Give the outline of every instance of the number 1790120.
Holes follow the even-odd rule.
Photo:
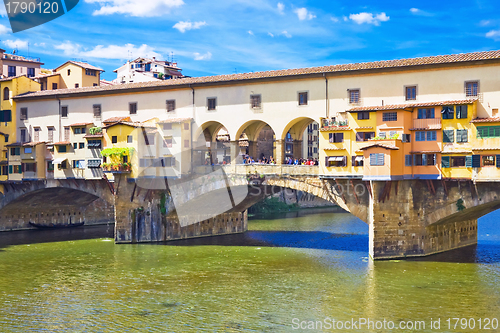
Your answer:
[[[38,2],[40,3],[32,2],[24,2],[10,1],[5,3],[7,13],[10,14],[24,13],[41,14],[53,14],[59,12],[59,6],[57,2]]]

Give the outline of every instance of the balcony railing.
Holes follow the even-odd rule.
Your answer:
[[[442,129],[441,118],[431,118],[429,119],[414,119],[413,122],[413,129]]]

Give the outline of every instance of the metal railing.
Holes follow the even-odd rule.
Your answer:
[[[428,119],[414,119],[413,122],[413,128],[416,129],[441,129],[442,127],[441,118],[432,118]]]

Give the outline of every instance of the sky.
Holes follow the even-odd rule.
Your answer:
[[[0,47],[9,52],[17,48],[18,54],[41,58],[45,68],[53,69],[68,60],[86,61],[105,70],[102,77],[108,80],[116,78],[114,70],[130,59],[141,56],[176,61],[185,75],[200,76],[319,66],[500,49],[500,5],[498,0],[417,1],[413,2],[386,0],[359,2],[328,0],[231,0],[81,0],[75,8],[59,18],[39,26],[13,34],[4,7],[0,3]]]

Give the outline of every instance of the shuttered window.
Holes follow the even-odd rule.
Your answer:
[[[454,141],[454,130],[443,130],[443,142],[448,143],[453,143]]]
[[[428,131],[427,134],[427,141],[436,141],[437,139],[437,135],[436,131]]]
[[[405,155],[405,166],[412,166],[412,155]]]
[[[459,143],[464,143],[468,142],[468,130],[466,129],[462,129],[464,130],[457,130],[456,137],[457,135],[456,142]]]
[[[442,159],[442,168],[449,168],[450,166],[450,157],[448,156],[442,156],[441,161]]]
[[[496,167],[499,168],[500,168],[500,155],[496,155]]]
[[[382,153],[378,153],[374,154],[370,154],[370,165],[373,166],[383,166],[385,161],[385,155]]]
[[[466,119],[468,115],[467,110],[467,105],[457,105],[456,108],[456,118],[459,119]]]
[[[415,132],[415,141],[425,141],[425,132]]]
[[[477,127],[477,137],[478,139],[491,138],[500,137],[500,126],[479,126],[481,127]]]
[[[473,168],[477,168],[481,167],[481,156],[479,155],[473,155],[472,158],[472,166]]]
[[[473,161],[472,156],[466,156],[465,159],[465,165],[468,169],[469,168],[473,167]]]
[[[343,142],[344,138],[344,134],[342,133],[330,133],[329,136],[329,142],[332,143],[336,143]]]
[[[444,106],[441,113],[442,113],[442,119],[454,119],[454,107],[452,106]]]

